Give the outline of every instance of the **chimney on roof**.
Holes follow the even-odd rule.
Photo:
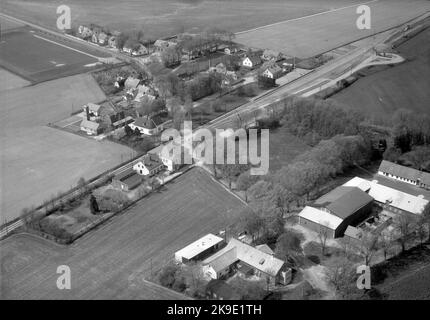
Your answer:
[[[87,105],[85,109],[86,111],[86,116],[87,120],[90,120],[89,106]]]

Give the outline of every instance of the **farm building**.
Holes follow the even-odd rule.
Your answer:
[[[112,186],[123,191],[128,191],[132,190],[141,184],[144,180],[144,178],[136,173],[132,168],[130,168],[119,174],[115,176],[112,180]]]
[[[164,126],[166,122],[163,122],[161,118],[158,116],[142,116],[144,117],[137,118],[134,122],[129,125],[133,130],[137,129],[142,133],[140,134],[151,135],[155,135],[163,131],[164,130]]]
[[[390,187],[384,185],[375,180],[373,181],[369,181],[358,177],[357,176],[344,184],[344,186],[350,186],[359,188],[370,195],[374,199],[376,203],[384,209],[395,214],[403,213],[416,215],[420,215],[429,201],[422,195],[415,195]]]
[[[329,238],[334,238],[341,237],[349,225],[354,226],[366,219],[371,214],[373,202],[373,198],[357,187],[352,187],[340,186],[315,201],[312,206],[305,207],[299,215],[299,224],[317,232],[324,228],[328,229]]]
[[[262,61],[260,57],[256,55],[250,55],[246,57],[242,60],[242,66],[250,68],[254,68],[258,66],[262,63]]]
[[[165,167],[163,163],[159,157],[155,154],[151,154],[149,153],[145,155],[133,165],[133,170],[134,170],[139,174],[145,176],[151,176],[163,170]]]
[[[197,261],[202,259],[219,249],[224,242],[224,239],[212,234],[208,234],[180,250],[175,253],[175,260],[181,263],[186,263],[192,261]]]
[[[213,279],[219,279],[228,276],[231,272],[236,271],[245,276],[253,275],[261,278],[265,278],[272,285],[280,284],[285,285],[291,281],[291,270],[286,266],[285,262],[275,257],[274,256],[236,239],[232,238],[225,247],[210,257],[203,261],[203,272]]]
[[[81,122],[80,126],[80,130],[85,132],[89,135],[97,135],[101,133],[101,131],[102,131],[99,123],[85,119]]]
[[[421,171],[408,167],[403,166],[384,160],[383,159],[378,170],[378,174],[387,177],[394,179],[430,190],[430,173],[425,172]]]
[[[336,238],[342,236],[341,227],[343,220],[340,218],[327,212],[310,206],[306,206],[298,215],[298,224],[316,232],[319,232],[324,229],[328,237],[329,238]]]

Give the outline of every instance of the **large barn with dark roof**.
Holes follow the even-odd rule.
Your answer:
[[[313,205],[304,209],[299,215],[299,224],[318,232],[323,228],[328,229],[328,234],[330,238],[336,238],[342,236],[349,225],[356,225],[368,217],[372,211],[373,198],[363,191],[356,187],[340,186],[316,200]]]

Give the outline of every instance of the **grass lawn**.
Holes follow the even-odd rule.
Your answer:
[[[415,112],[430,114],[430,92],[429,88],[430,76],[430,43],[428,40],[430,36],[430,28],[428,28],[416,36],[399,46],[397,50],[401,53],[399,54],[408,60],[402,64],[391,67],[376,67],[365,70],[361,72],[365,77],[361,78],[352,85],[331,98],[361,110],[366,114],[371,115],[378,119],[384,119],[398,109],[403,108],[409,109]]]
[[[380,279],[375,281],[376,287],[389,299],[400,300],[426,300],[430,299],[430,247],[428,244],[423,246],[419,246],[409,250],[404,253],[385,262],[380,264],[378,267],[383,275]],[[376,273],[375,268],[372,273]]]
[[[126,160],[133,151],[129,148],[118,144],[106,141],[101,142],[91,139],[48,127],[45,124],[68,117],[72,110],[76,110],[86,103],[91,102],[96,103],[105,100],[105,96],[91,76],[86,74],[46,82],[33,86],[0,92],[0,101],[2,101],[2,112],[0,119],[2,155],[1,160],[1,190],[2,194],[1,205],[1,222],[18,217],[22,208],[38,204],[61,191],[66,191],[78,181],[82,176],[88,179]]]
[[[11,90],[12,89],[24,87],[30,84],[30,81],[24,79],[4,69],[0,68],[0,92],[3,91]]]
[[[82,237],[69,246],[58,246],[49,241],[22,234],[13,236],[0,242],[0,250],[2,266],[2,284],[1,299],[7,299],[135,299],[160,299],[179,298],[179,295],[147,283],[143,278],[150,278],[152,269],[153,274],[172,258],[175,252],[209,232],[215,233],[225,228],[227,220],[241,210],[244,204],[218,184],[202,169],[194,168],[166,185],[160,192],[155,192],[131,207],[122,214],[114,217],[105,224]],[[71,268],[72,290],[58,290],[55,285],[57,277],[56,267],[65,264]]]

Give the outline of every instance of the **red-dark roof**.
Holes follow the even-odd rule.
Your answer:
[[[331,203],[326,207],[331,212],[340,218],[345,219],[352,215],[356,212],[361,208],[367,205],[373,201],[373,198],[363,191],[355,187],[351,187],[351,190],[340,197]]]
[[[158,116],[148,117],[149,116],[145,116],[143,117],[137,118],[134,124],[136,126],[148,129],[153,129],[163,123],[162,119]]]

